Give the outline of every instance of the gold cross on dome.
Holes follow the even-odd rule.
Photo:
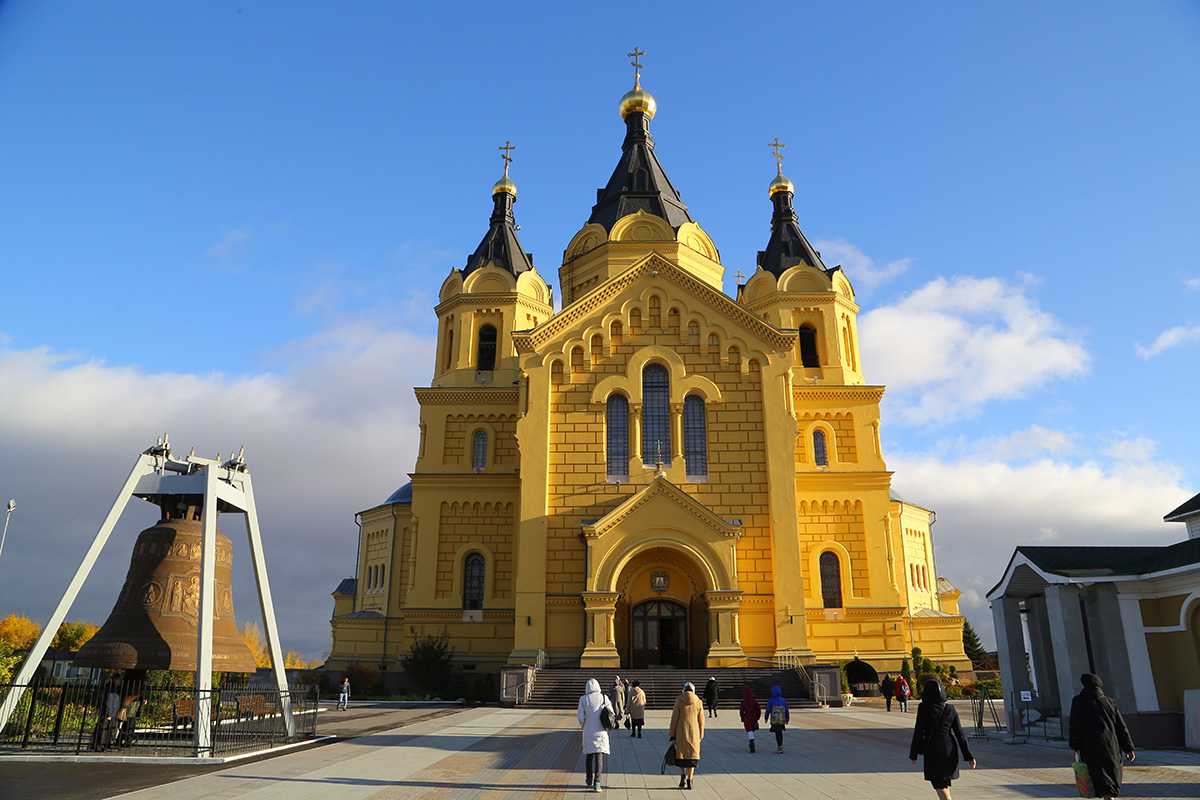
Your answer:
[[[511,151],[515,150],[516,146],[506,139],[504,145],[498,148],[502,153],[501,157],[504,161],[504,177],[508,176],[509,165],[512,160]]]
[[[639,58],[647,53],[646,52],[635,46],[635,48],[626,55],[630,57],[630,63],[635,69],[635,85],[640,85],[640,71],[643,66]]]
[[[767,145],[773,150],[773,156],[777,162],[777,170],[778,174],[782,175],[782,163],[784,156],[782,151],[787,145],[779,141],[777,136]]]

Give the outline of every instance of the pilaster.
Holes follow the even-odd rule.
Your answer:
[[[582,592],[582,596],[586,618],[586,645],[580,660],[580,668],[616,668],[620,666],[620,659],[615,642],[615,622],[616,604],[620,597],[619,592]]]
[[[740,643],[739,628],[739,618],[741,591],[720,590],[706,592],[705,596],[708,606],[709,634],[709,647],[706,666],[714,668],[723,667],[744,666],[746,657]]]

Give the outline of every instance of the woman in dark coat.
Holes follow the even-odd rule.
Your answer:
[[[706,709],[709,715],[715,718],[717,715],[717,709],[719,698],[719,688],[716,678],[710,676],[704,690],[704,700]]]
[[[953,706],[947,703],[944,689],[937,680],[932,678],[925,681],[910,749],[910,758],[915,765],[919,755],[924,755],[924,778],[930,782],[940,800],[951,800],[950,788],[951,780],[959,778],[958,765],[959,754],[974,769],[977,763],[971,753],[956,710]]]
[[[1114,798],[1119,796],[1122,777],[1122,753],[1132,762],[1136,756],[1131,738],[1122,716],[1111,699],[1102,692],[1103,684],[1098,676],[1084,673],[1081,678],[1083,689],[1072,701],[1069,723],[1069,745],[1087,766],[1095,797]]]

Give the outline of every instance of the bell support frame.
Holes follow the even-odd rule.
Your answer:
[[[134,497],[150,500],[161,495],[201,495],[202,546],[197,658],[195,678],[197,721],[210,719],[212,671],[217,524],[218,512],[242,513],[245,517],[256,587],[284,721],[289,738],[294,735],[295,725],[264,555],[250,474],[242,452],[226,461],[198,457],[192,453],[182,460],[173,458],[166,435],[157,444],[140,454],[74,575],[13,682],[14,687],[28,685],[128,503]],[[207,755],[211,748],[211,730],[208,724],[195,724],[195,756]],[[0,730],[6,725],[23,692],[13,689],[0,702]]]

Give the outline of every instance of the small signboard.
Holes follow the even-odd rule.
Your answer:
[[[1028,703],[1033,701],[1033,694],[1031,690],[1020,690],[1020,698],[1022,702]]]

